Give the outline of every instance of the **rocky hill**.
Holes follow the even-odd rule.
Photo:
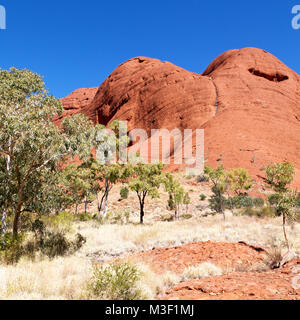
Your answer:
[[[270,162],[288,160],[296,166],[296,185],[300,185],[300,125],[300,76],[271,54],[257,48],[245,48],[238,50],[231,50],[216,58],[202,74],[190,72],[168,62],[142,57],[133,58],[122,64],[103,82],[99,88],[81,89],[77,90],[62,100],[66,110],[63,116],[79,112],[85,113],[94,123],[106,124],[115,119],[128,121],[129,131],[136,128],[146,129],[149,134],[151,129],[192,129],[203,128],[205,132],[205,157],[208,163],[214,166],[221,160],[227,168],[236,167],[245,167],[255,176],[261,175],[260,168]],[[192,140],[195,148],[195,139]]]

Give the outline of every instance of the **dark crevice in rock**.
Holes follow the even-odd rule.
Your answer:
[[[261,77],[273,82],[281,82],[289,79],[289,77],[285,75],[279,73],[273,74],[269,74],[265,73],[253,68],[250,68],[248,71],[252,74],[256,76]]]

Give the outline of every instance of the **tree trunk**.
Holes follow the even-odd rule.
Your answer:
[[[13,238],[16,239],[18,235],[19,223],[20,216],[21,214],[21,210],[17,210],[14,217],[13,228]]]
[[[290,249],[289,242],[287,237],[286,228],[286,215],[287,214],[283,213],[283,230],[285,239],[287,246],[289,252]]]
[[[13,226],[13,238],[16,239],[18,235],[19,223],[20,218],[21,214],[21,211],[23,203],[23,189],[22,186],[18,193],[18,201],[15,212]]]
[[[77,215],[78,211],[78,204],[76,202],[75,209],[75,215]]]
[[[99,197],[98,193],[96,191],[95,195],[96,193],[97,205],[98,213],[102,212],[101,211]]]
[[[141,203],[140,210],[140,224],[143,224],[144,222],[144,214],[145,216],[144,211],[144,203]]]
[[[86,195],[85,204],[85,214],[87,214],[88,202],[88,194]]]
[[[224,221],[226,221],[225,210],[224,212],[223,200],[222,195],[219,191],[220,206],[221,211],[223,215]]]
[[[104,209],[103,216],[105,219],[107,215],[108,205],[108,190],[105,195],[105,200]]]

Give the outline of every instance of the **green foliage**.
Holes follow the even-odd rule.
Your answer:
[[[144,214],[144,210],[145,200],[148,195],[150,195],[152,199],[159,198],[159,187],[163,181],[163,177],[162,172],[164,168],[164,165],[160,163],[158,164],[148,164],[138,163],[133,167],[133,171],[134,177],[129,184],[129,188],[137,194],[139,200],[140,208],[140,222],[143,223]]]
[[[270,164],[266,169],[265,167],[266,177],[266,182],[274,191],[279,193],[287,191],[287,186],[292,183],[293,179],[294,179],[295,171],[293,165],[288,162],[282,162],[284,163]]]
[[[104,299],[111,300],[141,300],[145,298],[142,293],[142,292],[138,287],[138,282],[141,277],[140,273],[136,267],[126,263],[122,263],[120,264],[112,264],[95,268],[93,276],[88,286],[88,290],[92,298]]]
[[[169,208],[174,210],[175,212],[175,217],[178,217],[180,206],[182,204],[188,205],[190,202],[190,198],[188,194],[189,193],[185,193],[184,189],[171,173],[166,173],[165,176],[162,181],[165,187],[166,192],[168,192],[169,196],[169,203],[168,201]]]
[[[0,210],[5,218],[6,214],[14,215],[13,232],[16,238],[19,228],[20,217],[24,211],[31,211],[44,214],[56,209],[59,186],[58,182],[60,173],[60,163],[68,157],[77,155],[81,158],[85,158],[90,153],[92,141],[95,137],[95,130],[92,124],[85,116],[78,114],[73,117],[67,118],[62,122],[62,129],[58,128],[52,121],[55,116],[61,114],[63,109],[60,101],[49,95],[41,76],[26,70],[19,70],[15,68],[8,70],[0,70],[0,206]]]
[[[289,189],[288,185],[292,183],[294,178],[295,172],[293,165],[287,162],[282,162],[284,163],[271,164],[265,169],[267,178],[266,179],[267,186],[271,188],[275,193],[268,198],[269,203],[271,204],[276,211],[276,216],[283,216],[283,230],[286,243],[289,250],[289,244],[287,236],[285,227],[287,218],[292,218],[294,212],[293,208],[297,202],[297,193],[293,190]]]
[[[80,215],[79,213],[77,217],[79,220],[80,221],[84,222],[89,221],[95,219],[95,215],[93,214],[88,214],[90,213],[84,214],[86,213],[80,213]]]
[[[254,207],[259,208],[264,206],[265,204],[265,202],[263,198],[257,197],[252,199],[253,205]]]
[[[209,202],[209,206],[211,210],[216,212],[217,213],[224,213],[225,207],[226,209],[227,200],[226,198],[220,191],[217,187],[212,187],[212,189],[213,195],[210,197]]]
[[[203,201],[205,201],[207,197],[205,194],[201,194],[200,196],[200,200]]]
[[[94,180],[90,169],[75,164],[71,164],[65,168],[63,174],[62,183],[65,187],[64,192],[65,197],[68,197],[70,205],[76,204],[75,215],[77,212],[77,207],[79,203],[81,203],[84,198],[88,198],[89,194],[93,188],[93,184]]]
[[[243,215],[251,216],[261,218],[270,218],[275,217],[276,213],[274,209],[273,208],[268,206],[265,206],[261,208],[255,208],[247,207],[242,210],[241,213]]]
[[[228,197],[227,201],[226,202],[226,207],[230,209],[237,208],[235,209],[246,208],[251,208],[254,206],[253,202],[253,198],[247,195],[239,195],[241,196]]]
[[[209,177],[205,174],[201,174],[203,175],[199,175],[197,178],[197,182],[200,183],[209,182]]]
[[[56,231],[48,230],[45,225],[41,220],[36,220],[32,225],[32,231],[35,235],[34,240],[27,243],[25,247],[25,252],[30,253],[33,258],[35,253],[39,251],[44,255],[50,258],[54,258],[58,256],[62,256],[73,253],[80,249],[87,240],[81,235],[77,233],[75,240],[73,241],[68,240],[64,232],[60,230]]]
[[[173,199],[173,195],[171,194],[169,194],[168,204],[167,209],[171,211],[175,210],[175,204]]]
[[[44,216],[40,219],[50,228],[59,230],[70,231],[73,223],[75,221],[76,217],[73,213],[67,211],[65,212],[60,212],[59,214],[55,215],[52,214],[47,216]]]
[[[242,168],[237,168],[231,170],[227,172],[226,177],[226,182],[229,186],[230,190],[231,190],[238,196],[244,195],[248,191],[251,189],[253,183],[247,170]]]
[[[121,200],[122,199],[128,199],[129,194],[129,190],[128,187],[123,187],[120,191]]]
[[[164,222],[169,222],[174,221],[174,215],[168,213],[166,214],[161,214],[160,216],[160,220]]]
[[[188,220],[192,218],[194,216],[191,214],[183,214],[182,217],[183,219]]]
[[[105,223],[116,224],[128,224],[130,220],[130,210],[118,210],[110,212],[109,212],[103,222]]]
[[[189,205],[191,203],[191,199],[188,193],[185,193],[183,199],[183,204],[185,205]]]
[[[1,262],[5,264],[14,264],[18,262],[22,256],[24,251],[23,249],[24,235],[20,233],[17,237],[13,237],[13,233],[6,233],[1,235],[0,236],[0,262]]]
[[[223,165],[219,165],[216,169],[212,169],[211,167],[207,166],[205,168],[204,173],[208,176],[210,181],[213,183],[212,190],[213,194],[209,200],[210,208],[214,211],[218,213],[223,213],[225,219],[225,217],[224,212],[226,203],[226,199],[224,195],[228,189],[228,186],[226,182],[226,172],[224,169]]]

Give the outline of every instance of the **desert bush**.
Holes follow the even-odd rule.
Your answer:
[[[221,268],[209,262],[205,262],[196,266],[186,267],[183,273],[183,279],[184,281],[201,279],[202,278],[213,276],[218,276],[223,274],[223,272]]]
[[[117,211],[112,211],[107,214],[106,218],[104,218],[102,222],[104,223],[113,224],[128,224],[130,220],[130,210],[115,210]]]
[[[72,225],[75,220],[77,216],[70,212],[60,212],[60,213],[56,215],[50,214],[52,215],[45,216],[42,218],[42,222],[44,222],[48,227],[53,229],[56,230],[63,230],[66,232],[70,231],[72,227]]]
[[[283,258],[282,252],[280,247],[273,245],[267,252],[267,256],[264,262],[270,269],[275,269],[280,267],[281,262]]]
[[[66,236],[64,231],[51,230],[47,229],[43,221],[37,219],[32,225],[32,231],[34,235],[34,240],[28,241],[24,247],[23,253],[31,258],[34,258],[36,253],[40,252],[44,255],[52,259],[58,256],[63,256],[74,253],[82,247],[86,240],[82,235],[78,233],[74,241],[68,240]]]
[[[23,249],[24,235],[20,234],[16,237],[13,236],[12,233],[6,233],[2,235],[0,235],[0,262],[4,263],[5,264],[14,264],[18,262],[22,256],[24,251]]]
[[[96,219],[96,215],[95,214],[91,214],[87,213],[88,214],[83,213],[79,213],[81,214],[78,214],[76,218],[80,221],[83,222],[89,221],[95,219]]]
[[[141,277],[141,275],[137,268],[127,263],[123,263],[119,264],[112,264],[95,268],[94,271],[93,276],[88,285],[88,291],[90,295],[90,298],[104,299],[111,300],[140,300],[144,299],[142,292],[138,287],[138,283]]]
[[[203,174],[204,175],[199,175],[196,180],[197,180],[198,183],[202,183],[207,182],[209,181],[209,177],[207,175]]]
[[[275,211],[272,207],[268,206],[265,206],[261,208],[251,208],[247,207],[243,209],[242,208],[241,214],[243,215],[252,216],[260,218],[270,217],[274,217],[276,216]]]
[[[207,197],[205,194],[201,194],[200,196],[200,200],[203,201],[205,201]]]
[[[264,206],[265,202],[263,198],[255,197],[257,198],[253,198],[252,203],[253,201],[253,206],[257,208],[260,208]]]
[[[183,214],[182,217],[183,219],[188,220],[192,218],[194,216],[191,214]]]
[[[175,220],[175,216],[171,214],[167,213],[165,214],[161,214],[160,216],[160,220],[164,222],[170,222]]]
[[[124,199],[128,199],[129,193],[129,189],[127,187],[123,187],[120,191],[120,193],[121,199],[126,200]]]
[[[239,196],[229,197],[226,201],[226,208],[231,209],[251,208],[253,207],[253,202],[252,198],[247,195],[241,195],[243,196]]]

